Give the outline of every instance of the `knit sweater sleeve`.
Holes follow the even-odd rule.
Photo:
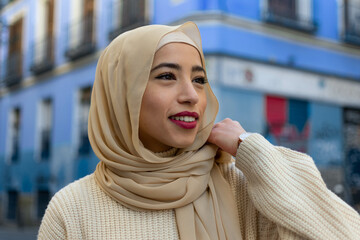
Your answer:
[[[253,205],[256,210],[252,214],[258,222],[263,221],[256,227],[265,231],[269,231],[269,234],[261,234],[265,236],[278,235],[274,238],[287,239],[314,239],[318,240],[339,239],[360,239],[360,217],[358,213],[330,191],[327,188],[322,178],[311,157],[305,154],[281,147],[275,147],[259,134],[253,134],[241,143],[237,152],[235,165],[243,174],[247,184],[241,187],[246,189],[246,194],[250,202],[247,212]]]
[[[62,239],[67,239],[66,233],[66,229],[64,219],[61,212],[62,209],[61,202],[59,202],[55,195],[53,199],[50,202],[47,208],[44,216],[41,223],[38,234],[38,240],[53,239],[61,240]]]

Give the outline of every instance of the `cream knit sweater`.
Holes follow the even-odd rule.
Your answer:
[[[273,146],[259,134],[253,134],[241,144],[238,150],[235,164],[219,164],[223,174],[230,185],[236,199],[240,222],[240,227],[243,239],[304,239],[329,240],[333,239],[346,240],[360,239],[360,218],[359,214],[326,188],[318,170],[309,156],[285,148]],[[51,200],[42,221],[39,232],[38,239],[166,239],[179,239],[174,210],[148,211],[135,211],[127,208],[116,202],[102,191],[97,184],[93,174],[81,179],[60,190]]]

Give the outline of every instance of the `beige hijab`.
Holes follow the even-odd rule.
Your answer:
[[[148,210],[175,209],[178,230],[181,239],[240,239],[240,229],[235,201],[229,186],[220,171],[214,160],[217,149],[214,145],[206,144],[207,139],[211,131],[218,109],[218,103],[208,83],[206,89],[208,102],[203,121],[194,143],[189,147],[181,150],[173,157],[161,157],[144,148],[138,136],[140,107],[143,94],[147,84],[154,55],[163,37],[169,33],[180,32],[190,38],[190,42],[194,43],[201,55],[203,65],[205,68],[204,57],[202,52],[200,34],[196,25],[192,21],[179,26],[173,27],[157,25],[145,26],[122,34],[110,43],[101,56],[98,63],[91,101],[88,130],[91,145],[95,153],[101,161],[96,168],[95,175],[98,184],[104,191],[121,204],[133,209],[141,211]]]

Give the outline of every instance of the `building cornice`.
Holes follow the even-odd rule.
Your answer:
[[[263,22],[256,21],[232,15],[217,11],[212,11],[210,12],[203,12],[190,15],[175,21],[170,24],[173,25],[177,25],[183,23],[187,21],[194,21],[199,25],[218,24],[222,24],[231,26],[253,32],[259,34],[265,35],[285,41],[295,42],[332,51],[340,52],[344,54],[348,54],[352,56],[360,56],[360,47],[351,45],[346,43],[336,41],[330,39],[320,38],[315,35],[294,30],[270,24]]]

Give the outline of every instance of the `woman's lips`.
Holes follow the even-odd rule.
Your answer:
[[[197,121],[196,120],[191,122],[187,122],[179,120],[174,120],[176,119],[169,118],[172,122],[181,127],[187,129],[192,129],[196,127],[197,123]]]
[[[185,129],[192,129],[196,127],[197,123],[198,115],[196,112],[192,112],[184,111],[171,116],[169,118],[172,122],[181,127]]]
[[[184,112],[180,112],[176,114],[171,116],[171,117],[175,117],[188,116],[193,117],[197,119],[199,116],[198,117],[198,113],[195,112],[183,111]]]

